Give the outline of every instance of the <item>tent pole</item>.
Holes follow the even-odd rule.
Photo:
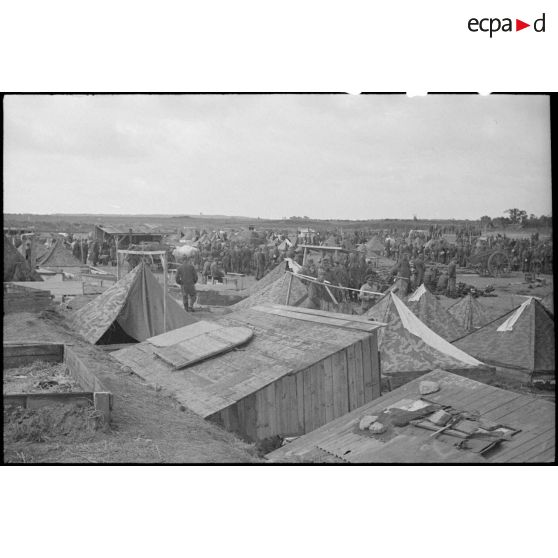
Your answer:
[[[289,281],[288,288],[285,305],[289,306],[289,303],[291,291],[293,276],[291,272],[289,275]]]
[[[162,262],[163,266],[163,292],[164,290],[163,297],[163,333],[167,332],[167,322],[166,318],[167,314],[167,299],[166,301],[167,295],[167,257],[166,253],[161,255]]]
[[[117,281],[120,280],[120,270],[119,259],[120,261],[119,254],[119,239],[118,235],[115,235],[116,240],[115,245],[116,243],[116,253]]]

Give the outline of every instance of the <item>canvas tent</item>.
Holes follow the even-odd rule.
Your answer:
[[[469,293],[455,304],[450,307],[448,311],[455,319],[464,332],[470,333],[492,321],[491,313],[474,297]]]
[[[339,244],[335,236],[334,235],[330,235],[323,243],[324,246],[336,247],[340,245]]]
[[[533,298],[528,298],[522,305],[494,321],[454,342],[455,346],[471,354],[487,363],[502,369],[513,378],[523,380],[554,379],[555,356],[554,321],[552,316],[540,302]]]
[[[70,319],[70,327],[78,334],[92,344],[103,344],[142,341],[152,336],[196,322],[196,318],[183,310],[175,300],[167,294],[167,308],[166,329],[163,322],[163,288],[149,269],[144,263],[140,263],[129,273],[100,295],[76,312]]]
[[[15,281],[42,281],[41,277],[35,270],[30,268],[30,266],[23,256],[18,251],[6,236],[4,236],[4,282]]]
[[[85,267],[72,253],[71,250],[65,247],[62,238],[54,239],[52,246],[47,251],[37,258],[37,264],[43,267],[70,268]]]
[[[465,332],[454,316],[447,311],[436,297],[422,284],[408,297],[406,302],[409,307],[418,318],[431,329],[446,340],[450,342],[463,336]]]
[[[293,244],[290,239],[286,238],[278,245],[278,250],[283,251],[287,250],[293,246]]]
[[[295,276],[285,272],[285,263],[280,263],[257,283],[249,296],[230,307],[234,310],[246,309],[257,305],[269,303],[286,305],[288,296],[288,306],[300,306],[309,307],[308,292],[306,286]],[[265,283],[260,286],[263,281]]]
[[[425,373],[438,368],[479,379],[490,377],[493,372],[480,361],[454,346],[426,326],[401,300],[395,293],[391,292],[384,297],[364,315],[368,318],[388,324],[379,331],[379,345],[381,360],[382,374],[390,378],[392,387],[396,387]]]
[[[377,236],[373,236],[365,245],[366,252],[369,254],[382,254],[385,248],[383,244]]]

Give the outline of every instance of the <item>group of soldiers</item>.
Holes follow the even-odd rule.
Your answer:
[[[116,245],[114,240],[102,242],[97,240],[85,239],[78,239],[70,236],[66,241],[70,248],[74,257],[84,264],[89,264],[96,267],[99,263],[107,265],[116,265]]]

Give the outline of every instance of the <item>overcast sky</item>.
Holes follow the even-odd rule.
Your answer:
[[[414,98],[399,96],[194,95],[190,96],[13,96],[4,98],[4,213],[103,213],[220,214],[275,218],[297,215],[321,218],[467,218],[502,215],[505,209],[516,207],[538,215],[551,213],[549,98],[541,96],[433,96]]]

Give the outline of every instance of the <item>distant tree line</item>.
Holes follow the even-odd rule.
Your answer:
[[[522,228],[552,228],[552,215],[542,215],[537,217],[535,214],[528,214],[525,210],[517,208],[511,208],[502,212],[508,216],[501,216],[493,218],[487,215],[485,215],[480,218],[481,226],[484,228],[506,228],[506,226],[519,226]]]

